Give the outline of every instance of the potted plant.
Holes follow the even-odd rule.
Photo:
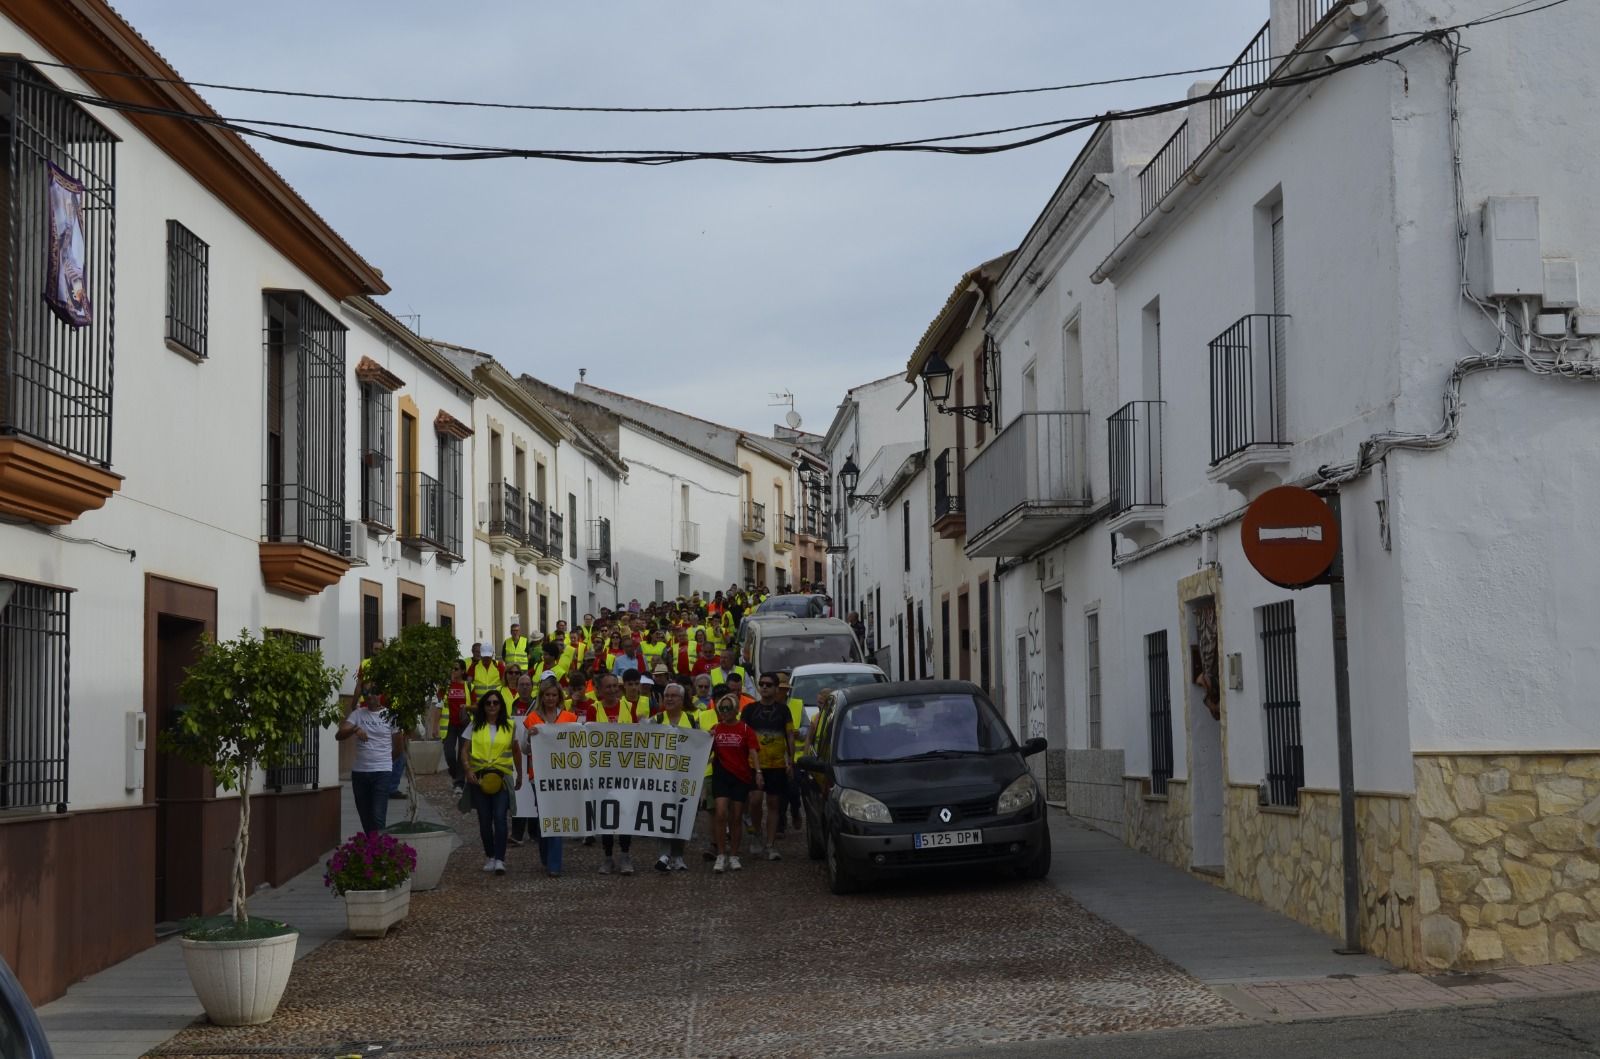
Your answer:
[[[448,680],[453,666],[459,658],[459,646],[451,629],[417,623],[403,628],[398,636],[388,641],[369,659],[366,680],[383,694],[391,720],[408,738],[424,720]],[[408,753],[406,763],[408,809],[407,820],[388,829],[390,833],[401,836],[416,852],[416,865],[410,881],[413,890],[431,890],[438,885],[457,837],[451,827],[417,820],[418,806],[413,763]]]
[[[250,789],[256,769],[283,766],[310,723],[322,728],[339,720],[337,694],[344,670],[325,666],[319,653],[301,651],[291,636],[267,633],[258,639],[243,629],[235,640],[217,641],[208,636],[195,663],[189,667],[178,691],[186,707],[177,714],[173,728],[161,736],[163,748],[183,759],[208,769],[219,788],[238,794],[239,813],[232,872],[230,914],[190,923],[181,940],[186,966],[197,995],[211,1021],[219,1025],[252,1025],[270,1020],[281,998],[294,960],[298,932],[283,923],[248,917],[246,868],[250,833]]]
[[[404,918],[408,912],[412,873],[417,863],[416,851],[390,834],[358,832],[337,849],[329,861],[324,881],[334,894],[345,898],[348,928],[356,938],[383,938],[390,926]]]

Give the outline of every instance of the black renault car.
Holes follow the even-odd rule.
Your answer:
[[[813,859],[825,859],[830,889],[836,893],[849,893],[871,879],[949,867],[990,865],[1014,869],[1025,878],[1042,878],[1049,870],[1051,849],[1043,795],[1023,760],[1045,749],[1045,740],[1037,737],[1019,745],[979,686],[966,681],[912,681],[866,685],[837,691],[813,755],[799,759],[798,768],[807,820],[808,851]]]

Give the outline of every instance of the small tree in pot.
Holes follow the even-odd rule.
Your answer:
[[[301,650],[293,636],[268,633],[258,639],[243,629],[235,640],[217,641],[207,637],[178,690],[186,708],[178,713],[173,728],[161,735],[162,748],[185,760],[208,769],[218,787],[239,794],[239,816],[231,883],[230,917],[195,924],[184,933],[183,946],[192,981],[211,1021],[225,1025],[252,1024],[270,1019],[286,984],[297,934],[283,923],[249,919],[247,874],[250,830],[250,788],[256,769],[284,766],[308,730],[334,724],[340,716],[336,695],[345,671],[325,665],[320,653]],[[238,974],[242,961],[257,962],[257,971],[249,976]]]
[[[384,696],[390,721],[408,736],[418,728],[450,678],[452,668],[459,659],[459,646],[452,630],[424,624],[406,626],[369,659],[365,680]],[[416,850],[417,864],[411,878],[413,890],[428,890],[437,886],[455,839],[452,828],[417,820],[418,804],[410,754],[407,758],[408,820],[389,829],[392,833],[406,836],[406,842]]]

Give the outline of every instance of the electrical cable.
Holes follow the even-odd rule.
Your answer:
[[[1217,88],[1198,96],[1079,118],[1066,118],[1001,128],[884,142],[816,147],[749,150],[486,148],[474,145],[451,145],[448,151],[394,151],[343,146],[269,131],[273,126],[406,145],[433,147],[440,143],[254,119],[232,119],[66,91],[62,95],[85,105],[120,111],[187,120],[292,146],[367,157],[457,161],[518,158],[622,164],[666,164],[700,159],[772,164],[814,163],[877,153],[928,153],[966,155],[998,154],[1043,143],[1092,126],[1184,109],[1205,101],[1314,82],[1355,66],[1370,64],[1425,41],[1439,39],[1449,28],[1428,31],[1373,53],[1361,54],[1317,69],[1230,88]],[[953,141],[1042,129],[1049,130],[1032,136],[993,144],[957,145]]]

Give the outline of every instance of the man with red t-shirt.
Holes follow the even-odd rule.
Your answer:
[[[758,766],[758,738],[754,729],[738,719],[740,709],[737,699],[730,695],[719,700],[717,707],[718,722],[712,729],[712,791],[715,807],[712,836],[718,852],[712,870],[717,873],[742,870],[739,853],[743,829],[743,812],[753,784],[756,790],[762,789],[763,779]]]
[[[465,676],[465,667],[458,661],[452,668],[450,681],[443,693],[446,711],[446,723],[443,741],[443,750],[454,789],[459,793],[464,788],[464,771],[459,759],[459,741],[468,724],[468,708],[469,694]]]

